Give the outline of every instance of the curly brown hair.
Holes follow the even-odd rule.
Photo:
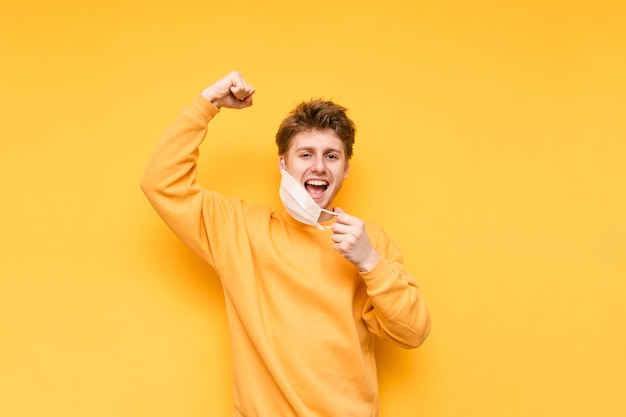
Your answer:
[[[297,134],[304,131],[329,129],[333,130],[343,143],[347,161],[352,157],[355,138],[356,128],[354,123],[347,115],[347,109],[331,101],[319,99],[314,99],[309,101],[298,104],[287,116],[280,125],[276,134],[276,143],[278,147],[278,155],[284,155],[288,151],[292,138]]]

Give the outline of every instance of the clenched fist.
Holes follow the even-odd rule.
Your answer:
[[[255,89],[247,83],[239,72],[233,71],[224,77],[202,91],[203,97],[219,108],[225,107],[227,108],[240,109],[248,107],[252,105],[252,99]]]

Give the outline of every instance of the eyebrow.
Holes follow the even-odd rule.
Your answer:
[[[294,150],[298,152],[303,151],[308,151],[312,152],[318,150],[317,148],[308,146],[305,146],[297,148]],[[341,153],[344,150],[340,147],[338,148],[334,148],[330,147],[322,150],[322,153],[335,152]]]

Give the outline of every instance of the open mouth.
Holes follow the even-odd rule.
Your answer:
[[[318,180],[312,179],[314,180],[307,180],[305,183],[305,187],[307,191],[314,199],[319,198],[323,196],[329,185],[327,181],[322,180]]]

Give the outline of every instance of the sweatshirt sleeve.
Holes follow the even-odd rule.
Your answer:
[[[205,223],[206,211],[210,210],[213,218],[221,212],[228,216],[229,206],[226,199],[216,193],[203,189],[196,179],[196,163],[199,156],[199,147],[205,137],[208,123],[220,110],[199,94],[184,108],[164,132],[154,150],[140,182],[141,188],[152,205],[165,222],[185,244],[215,268],[215,248],[211,248],[210,241]]]
[[[373,269],[361,275],[366,282],[369,299],[364,308],[363,317],[371,332],[404,348],[414,348],[420,346],[429,335],[431,324],[430,313],[415,279],[405,268],[403,264],[402,254],[386,235],[382,231],[378,241],[375,246],[381,255],[381,259]]]

